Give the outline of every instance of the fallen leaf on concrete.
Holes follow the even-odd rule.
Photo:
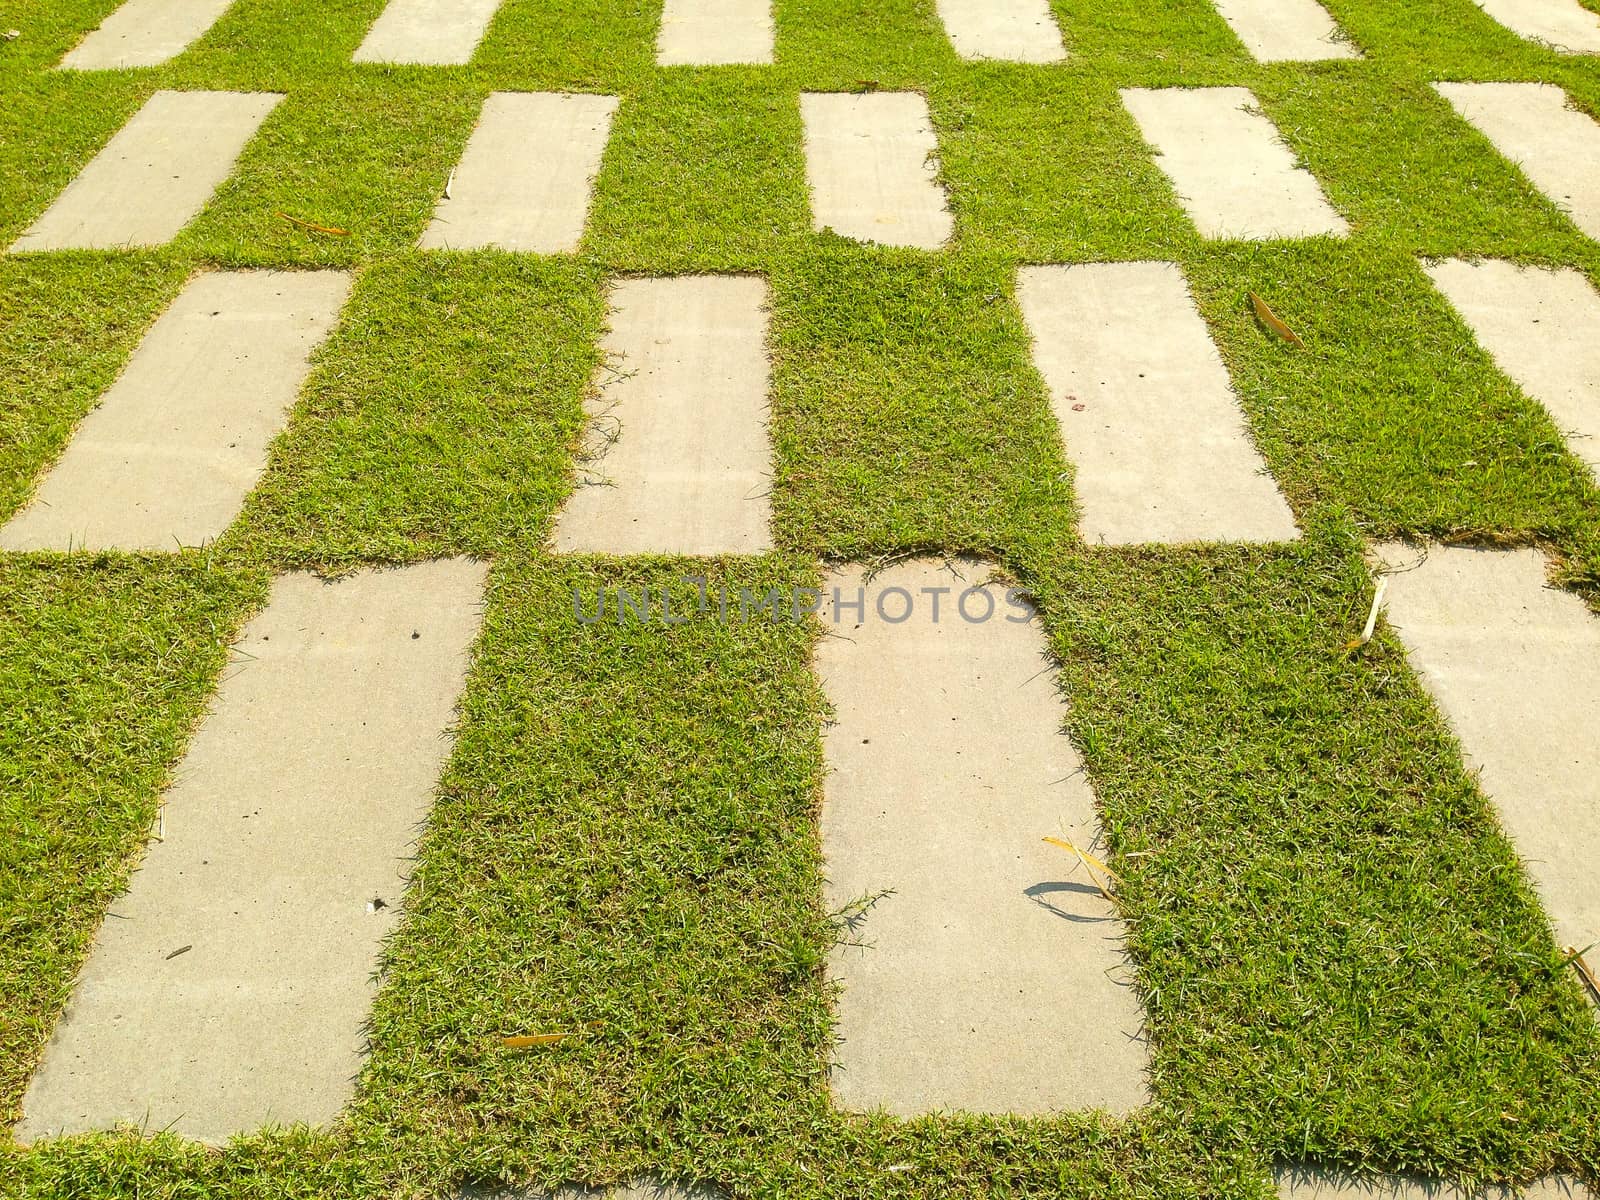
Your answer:
[[[1109,900],[1114,899],[1096,875],[1097,870],[1119,884],[1123,883],[1122,878],[1101,861],[1065,839],[1046,836],[1043,841],[1067,850],[1077,856],[1089,870],[1092,878],[1104,897]]]
[[[1279,337],[1299,348],[1304,348],[1304,344],[1297,334],[1284,322],[1280,319],[1266,302],[1253,291],[1248,293],[1256,316],[1266,327]]]
[[[1347,650],[1359,649],[1369,643],[1374,635],[1376,622],[1387,587],[1387,576],[1382,576],[1376,586],[1370,611],[1362,633],[1356,638],[1350,640],[1346,646]]]
[[[289,222],[314,231],[339,236],[349,236],[349,230],[317,224],[291,215],[278,210],[275,215]]]
[[[447,200],[452,198],[452,188],[454,177],[456,172],[456,168],[452,168],[448,176],[443,192],[443,198]]]
[[[173,959],[193,949],[191,944],[186,944],[165,956],[167,961]]]

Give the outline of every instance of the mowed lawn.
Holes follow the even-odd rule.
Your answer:
[[[0,1137],[0,1194],[54,1197],[445,1197],[466,1183],[602,1183],[644,1175],[717,1184],[736,1197],[1266,1197],[1283,1161],[1521,1181],[1557,1168],[1600,1176],[1600,1029],[1492,812],[1390,632],[1351,652],[1372,600],[1364,544],[1404,536],[1546,548],[1565,586],[1600,595],[1600,492],[1547,415],[1498,372],[1424,274],[1418,258],[1487,256],[1582,270],[1600,287],[1600,245],[1584,237],[1429,86],[1436,80],[1542,80],[1600,116],[1600,65],[1520,41],[1466,0],[1326,0],[1364,59],[1318,64],[1257,65],[1206,0],[1054,0],[1070,59],[1049,67],[958,60],[928,0],[776,0],[776,66],[655,67],[656,0],[506,0],[469,67],[382,67],[349,62],[384,0],[240,0],[182,57],[158,69],[79,73],[50,69],[116,0],[0,0],[0,158],[0,245],[11,243],[157,88],[275,91],[286,94],[202,215],[161,250],[0,255],[0,521],[13,514],[188,276],[205,268],[350,268],[355,289],[240,520],[212,547],[172,554],[0,554],[0,1122],[10,1123],[104,912],[139,858],[165,784],[273,574],[470,555],[493,567],[452,755],[384,967],[356,1100],[334,1127],[264,1131],[214,1151],[166,1135],[96,1134],[22,1148]],[[736,589],[817,585],[824,563],[916,552],[989,556],[1037,600],[1061,663],[1071,732],[1097,794],[1151,1037],[1153,1104],[1133,1117],[891,1119],[836,1112],[826,1091],[833,1032],[825,958],[843,928],[821,899],[822,695],[808,663],[820,627],[803,622],[580,623],[572,595],[705,576]],[[1278,547],[1093,548],[1077,535],[1073,479],[1013,295],[1017,265],[1140,259],[1181,263],[1266,459],[1306,536]],[[772,288],[773,554],[722,560],[554,555],[545,543],[571,481],[611,278],[713,271],[763,273]],[[620,97],[581,252],[563,257],[414,249],[487,94],[494,90],[597,91]],[[1352,228],[1349,238],[1222,244],[1199,238],[1118,98],[1120,87],[1247,86]],[[810,228],[798,93],[879,89],[926,94],[957,234],[938,253],[868,247]],[[1249,291],[1265,297],[1307,345],[1278,342],[1250,314]],[[575,1030],[563,1043],[511,1054],[502,1036]]]

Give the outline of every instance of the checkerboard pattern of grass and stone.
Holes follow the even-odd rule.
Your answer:
[[[59,1198],[577,1196],[1161,1198],[1581,1194],[1600,1179],[1600,881],[1600,7],[1591,0],[134,0],[0,0],[0,1125],[0,1194]]]

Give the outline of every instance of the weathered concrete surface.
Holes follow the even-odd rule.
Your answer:
[[[694,65],[771,64],[774,52],[774,31],[770,0],[665,0],[657,46],[657,63],[662,66]]]
[[[1017,296],[1032,337],[1034,362],[1047,383],[1068,456],[1075,464],[1082,534],[1088,542],[1113,544],[1291,540],[1299,536],[1294,518],[1254,445],[1222,361],[1176,264],[1146,262],[1022,267]]]
[[[500,92],[489,95],[454,175],[449,198],[441,198],[419,244],[424,249],[470,249],[490,247],[537,253],[565,253],[578,249],[618,97],[586,94]]]
[[[961,57],[1033,63],[1050,63],[1064,60],[1066,52],[1047,0],[938,0],[938,12],[954,47]]]
[[[281,99],[280,94],[166,90],[156,92],[10,249],[19,251],[161,245],[169,241],[202,209],[232,169],[242,149]]]
[[[194,737],[164,802],[162,832],[103,927],[26,1096],[18,1136],[25,1141],[128,1122],[213,1143],[272,1122],[323,1123],[336,1115],[354,1088],[381,939],[393,927],[407,876],[406,862],[451,742],[441,734],[450,724],[478,623],[485,568],[468,560],[452,560],[357,574],[331,584],[305,574],[277,579],[269,605],[245,629],[210,713]]]
[[[1099,1107],[1123,1114],[1145,1103],[1146,1047],[1120,920],[1073,855],[1040,840],[1057,835],[1087,849],[1095,845],[1098,826],[1093,794],[1076,753],[1061,728],[1064,709],[1038,621],[1013,622],[1031,610],[1008,604],[1004,587],[989,585],[965,600],[970,622],[960,617],[961,594],[989,574],[986,565],[902,561],[864,583],[862,567],[845,567],[828,577],[816,667],[836,715],[823,734],[828,768],[821,826],[830,910],[875,897],[852,923],[853,941],[831,954],[830,973],[841,985],[832,1087],[839,1106],[908,1116],[947,1109],[1027,1115]],[[833,602],[835,586],[847,601],[866,588],[866,616]],[[925,588],[948,588],[936,623]],[[905,602],[892,588],[906,589],[917,608],[898,624]]]
[[[1479,770],[1481,783],[1544,902],[1560,944],[1583,948],[1600,940],[1600,876],[1593,870],[1600,853],[1600,623],[1576,595],[1546,585],[1546,562],[1537,550],[1491,551],[1433,546],[1422,549],[1397,544],[1380,547],[1377,556],[1389,573],[1387,612],[1422,680],[1459,737],[1469,767]]]
[[[234,0],[126,0],[64,57],[59,68],[78,70],[118,69],[159,65],[179,55],[213,25],[231,5]]]
[[[1518,82],[1492,82],[1484,83],[1438,83],[1434,85],[1462,117],[1483,133],[1502,155],[1514,162],[1532,183],[1568,215],[1574,224],[1590,238],[1600,239],[1600,124],[1584,113],[1568,107],[1566,94],[1556,85]]]
[[[558,519],[555,541],[559,551],[622,554],[672,553],[689,555],[754,554],[770,548],[770,451],[768,432],[767,284],[756,276],[705,276],[622,280],[610,297],[610,328],[602,344],[607,359],[597,378],[597,396],[588,406],[592,425],[578,484]]]
[[[593,1188],[578,1186],[565,1187],[553,1192],[537,1190],[471,1187],[462,1190],[462,1200],[724,1200],[724,1193],[711,1188],[642,1181],[613,1187]]]
[[[1447,259],[1424,269],[1473,331],[1478,341],[1512,380],[1542,405],[1565,434],[1570,449],[1600,478],[1600,295],[1581,271],[1523,267],[1506,261],[1486,260],[1476,263]]]
[[[1522,37],[1543,42],[1562,53],[1600,54],[1600,15],[1585,7],[1577,0],[1477,0],[1478,4],[1490,17]]]
[[[1233,87],[1124,89],[1120,95],[1145,137],[1158,151],[1157,163],[1171,180],[1180,201],[1203,236],[1211,238],[1270,239],[1348,233],[1346,222],[1326,201],[1316,180],[1295,162],[1295,155],[1279,138],[1270,120],[1258,111],[1254,95],[1246,89]]]
[[[1215,7],[1254,58],[1261,62],[1304,61],[1359,58],[1360,54],[1351,43],[1341,38],[1341,31],[1326,10],[1315,0],[1213,0]]]
[[[924,97],[915,93],[876,92],[859,94],[801,93],[801,111],[805,129],[805,151],[814,227],[866,242],[937,250],[948,240],[953,226],[942,189],[937,182],[936,139]]]
[[[459,65],[469,62],[502,0],[390,0],[352,57],[355,62],[420,64],[425,65]]]
[[[1281,1200],[1519,1200],[1590,1200],[1590,1193],[1574,1179],[1551,1175],[1519,1188],[1494,1185],[1469,1192],[1442,1180],[1395,1176],[1359,1176],[1341,1172],[1299,1168],[1284,1168],[1275,1173],[1277,1193]]]
[[[280,431],[308,373],[310,356],[328,333],[349,291],[349,277],[339,271],[241,272],[204,274],[192,281],[146,335],[119,378],[79,426],[65,452],[44,479],[33,501],[0,530],[0,550],[174,550],[216,539],[232,523],[265,466],[269,444]]]

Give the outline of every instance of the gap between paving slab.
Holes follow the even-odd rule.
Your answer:
[[[462,65],[469,62],[502,0],[390,0],[352,56],[353,62],[433,65]]]
[[[449,187],[450,197],[438,200],[432,220],[418,243],[422,249],[475,249],[489,247],[537,253],[567,253],[578,249],[613,117],[620,103],[618,97],[588,94],[496,92],[486,100]]]
[[[1315,178],[1296,164],[1294,153],[1284,144],[1248,89],[1235,87],[1125,89],[1119,94],[1147,140],[1157,148],[1157,163],[1169,177],[1181,203],[1203,237],[1256,240],[1347,234],[1348,225],[1326,200]]]
[[[1472,330],[1481,346],[1522,390],[1541,404],[1563,431],[1570,449],[1600,479],[1600,295],[1582,272],[1573,269],[1551,270],[1494,260],[1479,261],[1444,260],[1423,269]]]
[[[1476,0],[1479,6],[1494,20],[1524,38],[1542,42],[1563,53],[1600,54],[1600,15],[1585,7],[1577,0]]]
[[[657,43],[657,64],[664,66],[690,65],[703,66],[746,64],[765,65],[774,62],[774,32],[770,0],[665,0]]]
[[[1276,1191],[1281,1200],[1518,1200],[1590,1200],[1590,1193],[1577,1180],[1552,1174],[1517,1189],[1497,1184],[1468,1192],[1442,1180],[1386,1175],[1362,1175],[1311,1168],[1286,1168],[1275,1172]]]
[[[405,864],[449,749],[448,729],[479,623],[485,567],[465,559],[358,573],[332,583],[299,573],[277,579],[268,606],[246,626],[216,697],[164,796],[161,832],[103,927],[24,1099],[18,1139],[26,1141],[127,1123],[214,1143],[267,1124],[330,1121],[353,1092],[382,937],[394,926],[407,876]]]
[[[826,579],[816,668],[835,713],[823,736],[827,765],[821,827],[829,909],[854,913],[847,942],[830,955],[830,974],[840,984],[832,1090],[840,1107],[910,1116],[945,1110],[1034,1115],[1095,1107],[1124,1114],[1146,1103],[1146,1049],[1119,917],[1074,856],[1040,840],[1059,835],[1087,850],[1097,839],[1096,803],[1081,762],[1062,728],[1064,709],[1040,624],[1030,608],[987,579],[986,564],[921,559],[896,564],[869,578],[860,566],[840,567]],[[848,607],[864,591],[865,613]]]
[[[282,98],[282,94],[163,90],[156,92],[65,189],[55,202],[11,247],[12,252],[77,248],[94,249],[161,245],[171,240],[204,206],[231,171],[241,151]]]
[[[0,530],[0,549],[170,551],[216,539],[232,523],[265,467],[269,444],[280,431],[310,369],[310,357],[332,326],[351,286],[344,272],[246,272],[207,273],[194,279],[148,332],[118,379],[84,420],[28,505]]]
[[[558,518],[555,540],[558,551],[621,554],[754,554],[770,549],[771,456],[768,433],[767,285],[759,276],[705,276],[623,279],[612,289],[603,363],[588,408],[591,424],[578,484]]]
[[[72,70],[97,70],[156,66],[176,57],[214,25],[234,0],[126,0],[64,57],[58,68]]]
[[[1591,238],[1600,239],[1600,124],[1584,113],[1568,107],[1566,94],[1556,85],[1519,82],[1492,82],[1484,83],[1434,83],[1435,88],[1463,118],[1479,130],[1502,155],[1517,165],[1532,184],[1563,210],[1575,226]]]
[[[1047,0],[938,0],[938,12],[956,52],[963,58],[1042,64],[1064,61],[1066,52]]]
[[[1068,456],[1074,463],[1083,537],[1091,543],[1117,544],[1292,540],[1300,536],[1294,518],[1254,445],[1224,365],[1176,263],[1144,262],[1025,266],[1018,273],[1018,300],[1032,337],[1034,362],[1046,382]]]
[[[1213,0],[1215,7],[1254,58],[1262,62],[1308,61],[1361,58],[1360,54],[1350,42],[1343,39],[1337,24],[1317,0]]]
[[[801,110],[805,131],[805,156],[814,227],[864,242],[936,250],[948,240],[954,226],[938,179],[937,142],[924,96],[908,92],[801,93]]]
[[[1390,544],[1377,548],[1376,557],[1387,577],[1387,613],[1421,679],[1459,738],[1468,767],[1480,771],[1480,781],[1546,907],[1560,946],[1587,947],[1600,940],[1600,880],[1593,867],[1600,855],[1600,622],[1576,595],[1547,585],[1547,560],[1535,549],[1503,551]]]

